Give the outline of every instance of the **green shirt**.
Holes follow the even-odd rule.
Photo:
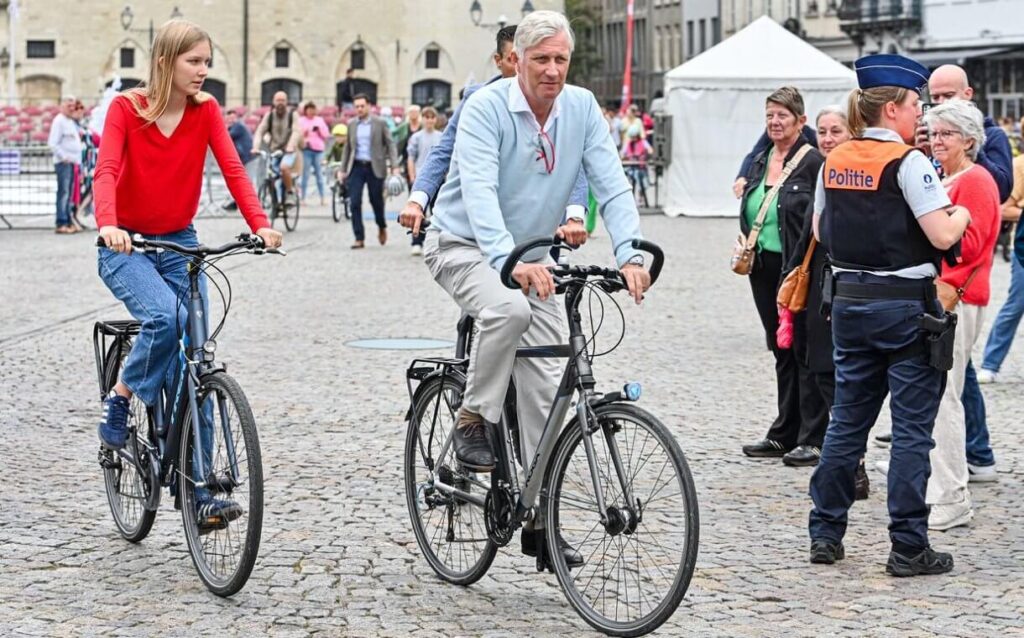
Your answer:
[[[766,251],[778,253],[782,253],[781,239],[778,218],[778,197],[776,196],[768,208],[762,229],[758,237],[757,245],[759,251]],[[766,186],[767,166],[775,149],[770,149],[766,161],[766,169],[759,184],[748,194],[744,212],[746,220],[752,229],[765,197],[772,187]]]

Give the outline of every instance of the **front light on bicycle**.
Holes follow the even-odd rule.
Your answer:
[[[216,350],[217,344],[213,339],[208,339],[203,345],[203,351],[209,354],[214,354]]]
[[[626,384],[623,388],[623,396],[630,401],[636,402],[640,399],[642,392],[641,384],[637,382],[632,382]]]

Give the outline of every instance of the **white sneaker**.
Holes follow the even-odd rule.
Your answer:
[[[966,525],[972,520],[974,513],[971,507],[969,498],[959,503],[931,505],[928,526],[928,530],[945,531],[960,526]]]
[[[998,373],[994,371],[983,368],[977,371],[977,380],[979,384],[992,384],[997,383],[998,377]]]
[[[997,482],[999,479],[995,465],[985,466],[980,466],[968,464],[969,476],[969,482]]]
[[[423,256],[423,250],[422,246],[418,245],[414,245],[411,249],[410,254],[413,256]]]
[[[889,469],[889,460],[879,461],[875,462],[874,466],[876,470],[882,474],[883,476],[887,476]]]

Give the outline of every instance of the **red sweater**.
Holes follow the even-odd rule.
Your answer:
[[[965,291],[963,302],[986,307],[990,298],[990,275],[993,262],[995,244],[998,238],[1001,220],[998,188],[991,174],[979,164],[957,177],[947,188],[951,203],[966,207],[970,212],[972,220],[962,239],[962,262],[953,268],[944,262],[941,277],[943,281],[958,288],[963,285],[977,267],[977,273]]]
[[[200,104],[188,102],[181,121],[170,137],[166,137],[155,123],[148,124],[136,114],[131,102],[125,96],[118,96],[111,102],[105,121],[94,180],[96,220],[99,227],[114,225],[146,234],[165,234],[185,229],[197,214],[207,148],[211,147],[232,195],[252,231],[270,226],[228,133],[217,101],[211,98]]]

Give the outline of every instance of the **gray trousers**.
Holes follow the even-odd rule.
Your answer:
[[[552,296],[543,302],[532,292],[528,297],[520,291],[506,288],[477,245],[471,241],[430,228],[424,243],[424,260],[435,280],[451,296],[464,312],[474,318],[478,332],[472,348],[467,385],[463,401],[464,407],[492,423],[499,422],[510,377],[515,379],[523,463],[528,466],[537,448],[561,377],[563,362],[557,358],[515,358],[515,348],[522,346],[538,346],[564,343],[564,311],[558,298]]]

